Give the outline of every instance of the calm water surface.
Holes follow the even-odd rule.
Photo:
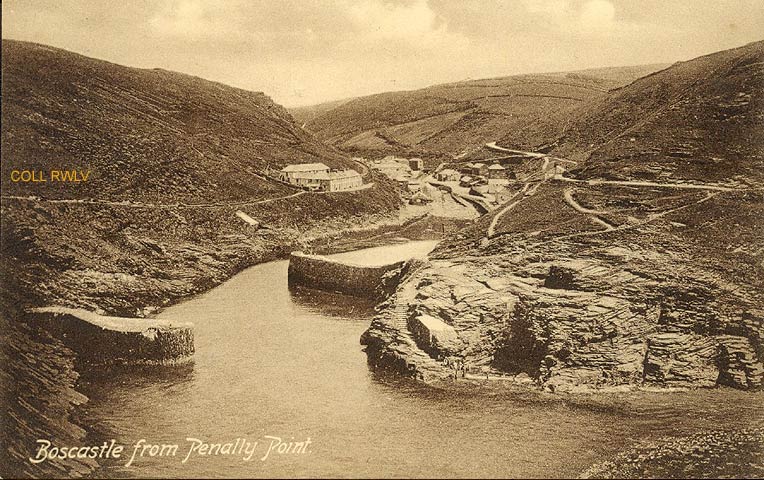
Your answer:
[[[126,446],[122,458],[107,464],[96,474],[113,477],[193,477],[326,476],[339,477],[420,476],[432,477],[521,476],[576,476],[587,467],[648,436],[687,433],[702,428],[723,426],[747,411],[759,415],[758,398],[732,391],[671,394],[642,394],[627,401],[616,396],[601,402],[573,402],[544,394],[521,392],[502,394],[443,391],[370,371],[358,340],[373,315],[373,305],[358,299],[303,289],[290,292],[287,286],[287,261],[277,261],[250,268],[213,290],[161,313],[160,318],[195,322],[196,354],[193,363],[182,367],[147,368],[88,377],[83,389],[90,398],[80,415],[96,439],[111,438]],[[244,454],[205,456],[193,455],[183,464],[190,445],[189,436],[211,443],[235,442],[238,437],[259,442],[251,461],[244,461]],[[378,263],[406,258],[412,249],[424,255],[435,242],[415,242],[337,255],[353,262]],[[179,444],[176,456],[138,457],[130,467],[124,466],[140,438],[151,444]],[[261,461],[269,446],[268,436],[311,443],[304,454],[273,454]],[[728,405],[720,410],[712,405],[719,401]]]

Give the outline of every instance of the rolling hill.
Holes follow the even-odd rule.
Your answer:
[[[56,198],[84,198],[159,201],[165,199],[190,202],[262,198],[290,192],[283,187],[259,176],[267,167],[278,168],[290,163],[321,161],[332,167],[353,166],[347,158],[300,128],[286,110],[262,93],[243,90],[183,74],[163,70],[129,68],[38,44],[3,40],[2,188],[5,195],[40,195]],[[9,181],[11,169],[48,170],[52,168],[91,170],[89,180],[75,188],[58,182],[32,186]]]
[[[137,305],[163,304],[222,280],[244,266],[278,254],[310,232],[316,237],[341,228],[364,226],[371,220],[397,215],[399,196],[384,178],[366,177],[376,184],[364,191],[326,194],[305,192],[265,174],[266,170],[292,163],[320,161],[332,167],[361,167],[299,127],[288,112],[264,95],[169,71],[130,68],[38,44],[3,40],[2,153],[2,270],[6,297],[18,299],[18,305],[54,302],[133,315]],[[47,177],[51,169],[91,171],[87,182],[12,182],[12,170],[42,171]],[[270,228],[257,231],[235,214],[240,210]]]
[[[412,91],[390,92],[358,98],[335,104],[293,110],[293,114],[306,120],[305,128],[319,137],[344,150],[370,153],[410,151],[420,153],[432,152],[452,156],[466,153],[488,142],[503,138],[510,132],[514,138],[528,144],[540,143],[559,134],[570,113],[584,104],[606,96],[608,91],[662,67],[662,65],[584,70],[579,72],[525,75],[459,82],[434,86]]]
[[[584,177],[628,177],[650,179],[690,179],[698,181],[732,181],[761,183],[764,165],[764,41],[682,62],[639,79],[628,85],[614,90],[572,114],[569,122],[557,140],[554,154],[586,162],[575,174]],[[508,134],[498,143],[508,146],[526,146]],[[538,147],[550,139],[545,139],[529,147]],[[536,136],[546,132],[542,129],[537,129]]]

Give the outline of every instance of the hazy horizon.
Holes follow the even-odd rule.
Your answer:
[[[117,5],[95,0],[69,0],[58,2],[39,0],[7,0],[2,3],[3,38],[36,42],[131,67],[168,69],[250,90],[261,91],[289,109],[390,91],[415,89],[442,83],[516,75],[656,64],[669,64],[760,40],[764,29],[764,9],[757,0],[726,0],[699,4],[692,0],[631,2],[624,0],[524,0],[491,2],[435,0],[326,0],[322,1],[170,0],[163,2],[143,0]]]

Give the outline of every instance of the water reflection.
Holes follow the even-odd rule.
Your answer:
[[[354,297],[337,293],[327,292],[292,284],[289,288],[291,294],[291,298],[294,303],[307,311],[316,312],[339,319],[360,320],[368,320],[373,316],[375,304],[374,300]]]

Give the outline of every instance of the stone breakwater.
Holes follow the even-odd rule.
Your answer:
[[[558,257],[554,260],[523,254],[486,259],[436,258],[414,269],[403,280],[398,289],[383,305],[362,338],[371,364],[393,368],[404,374],[427,380],[449,377],[448,356],[460,359],[475,378],[493,377],[525,383],[532,381],[550,391],[586,391],[592,388],[671,387],[711,387],[722,384],[742,389],[760,389],[764,374],[762,340],[764,313],[748,298],[710,278],[655,278],[609,260]],[[612,248],[612,256],[622,255],[621,249]]]
[[[299,285],[317,289],[370,298],[384,298],[394,291],[405,269],[407,262],[401,261],[389,264],[376,266],[362,265],[339,261],[318,255],[309,255],[298,251],[290,254],[288,273],[288,281],[290,286]]]
[[[85,310],[60,307],[31,308],[28,313],[32,322],[44,325],[47,331],[59,338],[76,354],[79,361],[92,366],[119,364],[127,365],[136,364],[171,364],[190,360],[194,352],[193,324],[150,319],[104,316]]]

